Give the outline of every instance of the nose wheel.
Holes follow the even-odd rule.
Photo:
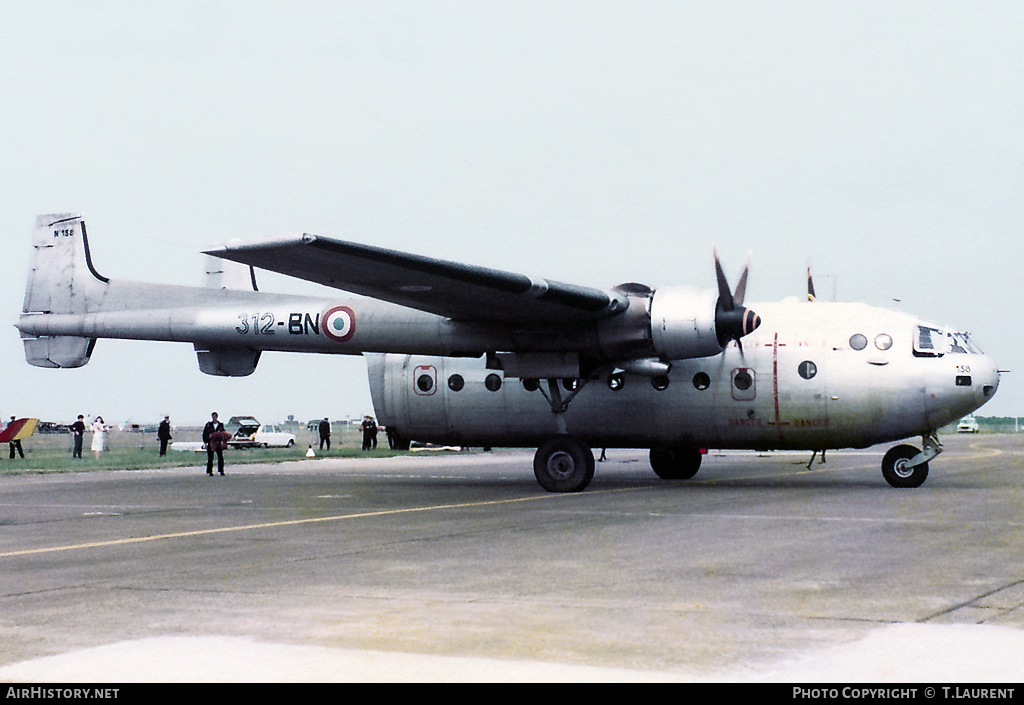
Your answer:
[[[913,466],[910,462],[921,453],[916,447],[909,445],[899,445],[889,450],[885,455],[882,462],[882,473],[884,478],[892,487],[901,488],[916,488],[924,483],[928,475],[928,462],[921,462]]]
[[[898,488],[916,488],[924,483],[928,475],[928,463],[942,452],[942,446],[936,431],[932,430],[922,435],[922,451],[911,445],[899,445],[889,450],[884,457],[882,463],[882,475],[891,486]]]
[[[579,492],[587,487],[594,475],[595,461],[591,449],[585,444],[570,435],[560,435],[552,438],[540,446],[535,456],[534,463],[535,478],[545,490],[552,492]]]

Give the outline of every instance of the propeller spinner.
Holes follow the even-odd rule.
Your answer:
[[[761,323],[760,315],[743,305],[750,263],[749,255],[735,292],[731,291],[716,250],[714,256],[719,296],[715,317],[716,330],[719,343],[723,348],[732,340],[736,341],[754,331]]]

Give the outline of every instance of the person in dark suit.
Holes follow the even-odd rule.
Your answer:
[[[23,460],[25,456],[20,440],[13,440],[9,442],[10,449],[9,454],[10,459],[15,459],[17,453]],[[16,416],[11,416],[10,423],[13,424],[16,420]]]
[[[208,459],[207,466],[207,472],[208,476],[213,476],[213,458],[216,453],[218,460],[218,470],[220,475],[224,475],[224,464],[223,451],[227,446],[227,441],[230,437],[225,430],[223,424],[219,421],[217,412],[212,412],[210,421],[204,426],[202,437],[207,450]]]
[[[330,450],[330,440],[331,430],[329,420],[325,417],[319,424],[318,428],[320,443],[320,450],[323,450],[326,444],[327,450]]]
[[[84,421],[84,415],[79,414],[77,418],[76,422],[71,425],[74,443],[73,448],[73,458],[82,458],[82,452],[84,435],[86,428]]]
[[[166,454],[168,442],[172,438],[169,421],[169,415],[165,415],[163,421],[159,424],[158,431],[158,438],[160,442],[160,447],[159,456],[165,456]]]

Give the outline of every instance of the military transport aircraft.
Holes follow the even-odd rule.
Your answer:
[[[203,373],[243,377],[253,372],[264,350],[366,355],[375,413],[399,445],[415,441],[484,446],[538,447],[533,465],[537,480],[548,491],[580,491],[594,474],[593,447],[649,447],[652,469],[663,479],[688,479],[698,471],[704,449],[800,449],[810,451],[867,446],[920,435],[923,448],[899,444],[883,456],[882,474],[892,487],[918,487],[927,477],[929,462],[942,451],[936,430],[986,404],[998,388],[999,372],[966,333],[891,310],[860,304],[815,301],[809,276],[807,299],[744,305],[749,260],[734,291],[714,254],[717,288],[652,287],[633,283],[600,290],[307,234],[294,234],[213,249],[204,288],[128,282],[101,277],[92,263],[82,214],[39,215],[34,232],[32,263],[19,327],[30,364],[58,368],[84,366],[99,338],[181,341],[193,344]],[[347,300],[272,294],[258,291],[254,268],[266,269],[368,297]]]

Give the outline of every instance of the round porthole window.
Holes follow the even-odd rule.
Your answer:
[[[485,379],[485,387],[490,391],[495,392],[501,389],[502,383],[502,379],[499,375],[491,373]]]
[[[810,380],[817,374],[817,369],[816,364],[810,361],[803,361],[798,367],[798,373],[803,379]]]
[[[422,393],[426,394],[432,391],[434,384],[433,378],[427,374],[423,374],[418,377],[416,382],[418,390]]]
[[[668,375],[660,375],[652,378],[651,383],[655,390],[661,391],[665,390],[669,385],[670,381]]]
[[[709,388],[711,383],[710,376],[704,372],[698,372],[693,378],[693,386],[699,390],[705,390]]]
[[[617,373],[609,376],[608,381],[608,385],[611,390],[616,391],[621,390],[624,386],[624,377],[621,373]]]
[[[867,340],[866,336],[859,334],[854,334],[849,340],[850,347],[855,350],[862,350],[866,348],[867,344]]]
[[[884,351],[890,349],[893,343],[892,337],[887,334],[879,334],[875,339],[875,346],[880,350]]]
[[[448,382],[448,386],[451,391],[457,392],[463,389],[464,385],[464,378],[458,374],[454,374],[449,377]]]
[[[734,376],[733,381],[735,386],[738,390],[745,391],[749,390],[753,384],[753,378],[749,372],[745,370],[739,370]]]
[[[525,389],[530,392],[537,391],[540,387],[540,380],[536,378],[526,378],[522,380],[522,384]]]

